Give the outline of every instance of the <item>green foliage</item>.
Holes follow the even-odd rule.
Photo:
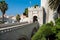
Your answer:
[[[7,3],[4,1],[0,1],[0,10],[3,11],[1,12],[5,14],[5,12],[8,8]]]
[[[44,25],[40,27],[37,33],[33,36],[32,40],[46,40],[46,36],[48,36],[52,34],[53,34],[52,27],[50,25],[46,24],[44,24]]]
[[[60,18],[58,19],[57,19],[55,23],[56,23],[56,32],[57,30],[56,38],[57,36],[56,40],[60,40]]]
[[[53,26],[51,29],[53,33],[56,33],[56,26]]]
[[[58,40],[60,40],[60,32],[58,32],[56,36]]]
[[[56,20],[55,23],[58,25],[60,25],[60,18]]]
[[[60,40],[60,18],[56,20],[55,24],[56,23],[56,25],[53,25],[53,22],[48,23],[41,26],[36,34],[32,37],[32,40],[47,40],[48,39],[48,40],[51,40],[52,39],[52,40]],[[52,38],[49,38],[50,35]],[[47,37],[47,38],[46,38]],[[53,39],[52,38],[53,38]]]
[[[46,40],[46,38],[44,37],[42,37],[41,40]]]
[[[40,30],[42,31],[42,35],[47,36],[45,35],[50,35],[52,32],[51,27],[47,25],[45,25],[41,27]]]
[[[58,20],[57,18],[55,22],[56,24],[56,29],[60,29],[60,18]]]
[[[28,17],[28,8],[26,8],[23,14],[24,15]]]
[[[20,19],[20,15],[18,13],[16,16],[16,19],[19,23]]]
[[[4,15],[6,11],[8,8],[7,3],[4,1],[0,1],[0,11],[1,9],[3,19],[2,20],[4,23]]]
[[[52,21],[51,22],[46,24],[48,26],[52,26],[53,28],[54,25]]]
[[[34,8],[35,8],[39,5],[35,5]]]

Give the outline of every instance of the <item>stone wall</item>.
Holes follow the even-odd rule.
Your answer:
[[[33,22],[33,17],[36,16],[37,16],[37,19],[40,25],[44,24],[43,23],[43,8],[38,6],[36,8],[32,7],[28,8],[28,14],[29,22]]]
[[[50,0],[41,0],[41,7],[44,7],[46,12],[46,23],[50,22],[51,21],[55,22],[54,21],[54,11],[50,9],[48,1]]]

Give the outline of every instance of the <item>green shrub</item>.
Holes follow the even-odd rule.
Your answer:
[[[53,22],[48,23],[41,26],[38,31],[32,38],[32,40],[60,40],[60,18],[55,21],[56,25],[53,25]]]
[[[32,40],[45,40],[49,39],[50,34],[51,35],[56,36],[54,35],[56,32],[56,26],[53,25],[53,22],[52,22],[45,24],[40,27],[38,31],[32,38]]]
[[[58,19],[56,19],[55,23],[57,24],[55,25],[60,25],[60,18]]]
[[[52,32],[56,30],[54,29],[52,30],[53,27],[50,26],[50,24],[44,24],[44,25],[40,27],[38,31],[32,38],[32,40],[46,40],[46,37],[55,33],[56,32]]]
[[[38,31],[32,38],[32,40],[60,40],[60,18],[55,21],[56,25],[53,25],[53,22],[48,23],[41,26]],[[49,39],[49,37],[50,37],[50,38]]]
[[[58,40],[60,40],[60,33],[59,31],[56,35],[57,39]]]

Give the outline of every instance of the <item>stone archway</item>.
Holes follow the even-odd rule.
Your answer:
[[[38,21],[37,16],[33,16],[33,22],[34,22]]]

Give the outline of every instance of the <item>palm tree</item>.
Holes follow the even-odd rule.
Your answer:
[[[49,0],[49,4],[50,8],[54,10],[54,12],[57,8],[57,12],[59,13],[58,15],[60,15],[60,5],[60,0]]]
[[[2,13],[2,20],[4,23],[4,15],[7,9],[8,9],[7,4],[5,1],[0,1],[0,9]]]

